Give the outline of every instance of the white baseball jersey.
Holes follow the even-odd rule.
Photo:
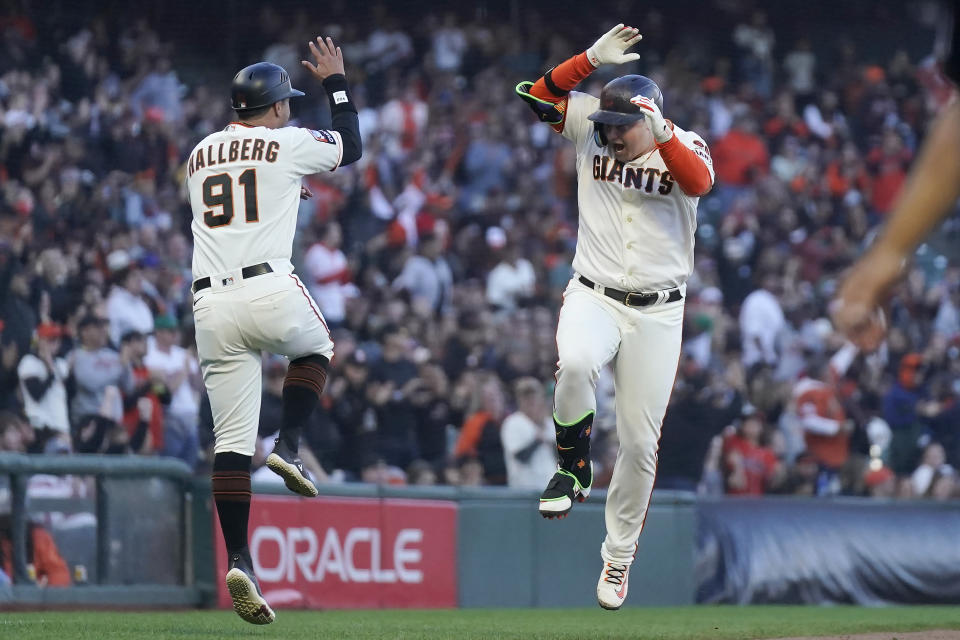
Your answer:
[[[584,93],[570,92],[562,135],[576,144],[577,156],[579,224],[577,247],[572,267],[579,273],[604,286],[630,291],[653,291],[676,287],[684,283],[692,272],[698,198],[684,194],[668,171],[658,149],[625,164],[614,159],[606,146],[598,145],[594,135],[594,123],[586,117],[598,109],[599,99]],[[674,126],[673,130],[680,141],[704,160],[713,182],[714,170],[707,146],[698,134]]]
[[[619,447],[606,499],[605,512],[607,534],[600,551],[605,562],[629,565],[633,561],[655,478],[661,425],[670,397],[681,349],[684,307],[682,299],[635,308],[618,302],[573,278],[565,291],[557,327],[558,366],[554,399],[554,417],[560,425],[577,425],[597,411],[596,382],[602,369],[612,362],[616,395],[616,418]],[[594,123],[586,118],[598,108],[598,98],[572,91],[568,98],[562,135],[577,146],[579,225],[574,270],[604,287],[636,292],[650,292],[682,286],[692,271],[697,199],[682,192],[656,148],[627,164],[617,161],[595,140]],[[704,160],[713,180],[712,162],[705,143],[696,134],[673,127],[678,140]]]
[[[336,169],[342,158],[342,141],[339,132],[290,127],[275,129],[255,127],[235,122],[208,136],[191,152],[187,167],[188,193],[193,212],[192,230],[195,244],[192,269],[194,279],[222,273],[271,260],[290,261],[299,205],[302,176]]]
[[[332,358],[334,349],[324,317],[290,264],[303,176],[338,167],[343,155],[340,133],[289,127],[276,129],[232,123],[223,130],[209,135],[190,153],[187,182],[194,218],[192,224],[195,245],[193,263],[193,279],[211,276],[207,286],[193,294],[197,351],[213,414],[216,453],[231,451],[252,456],[256,445],[261,397],[261,351],[269,351],[295,359],[314,354]],[[242,268],[268,262],[272,271],[244,278]]]

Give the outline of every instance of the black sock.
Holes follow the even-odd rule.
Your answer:
[[[303,427],[316,407],[326,382],[326,369],[329,359],[320,355],[311,355],[291,361],[284,383],[282,398],[283,402],[282,421],[280,432],[280,438],[292,452],[297,452]]]
[[[213,494],[220,522],[221,529],[229,557],[236,553],[247,554],[248,534],[248,525],[251,495],[250,469],[251,457],[232,452],[217,453],[214,459],[212,483]]]

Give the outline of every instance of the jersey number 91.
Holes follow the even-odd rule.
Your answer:
[[[203,219],[207,226],[212,228],[225,226],[231,223],[235,214],[233,184],[233,179],[229,172],[210,176],[204,180],[202,187],[203,201],[206,206],[212,208],[204,212]],[[255,168],[249,168],[239,175],[237,181],[243,189],[244,199],[245,218],[246,222],[259,222],[259,216],[257,195],[256,172]],[[222,211],[218,213],[214,212],[218,207]]]

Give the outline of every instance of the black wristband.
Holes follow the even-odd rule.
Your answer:
[[[552,78],[552,72],[555,67],[553,67],[546,72],[543,77],[546,88],[555,96],[562,98],[569,94],[569,90],[564,90],[555,84]]]
[[[323,86],[327,93],[332,114],[345,111],[357,112],[356,108],[351,98],[347,81],[343,74],[334,74],[329,76],[322,81]]]

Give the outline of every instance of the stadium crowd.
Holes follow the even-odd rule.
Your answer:
[[[654,78],[665,92],[665,115],[708,140],[718,178],[712,193],[701,200],[695,272],[688,285],[684,350],[663,431],[658,486],[713,493],[954,497],[960,490],[954,469],[960,462],[960,271],[926,246],[891,308],[891,336],[881,351],[866,357],[841,340],[827,320],[827,305],[841,270],[853,261],[889,210],[932,115],[952,94],[928,50],[871,55],[863,37],[812,41],[784,27],[786,17],[716,0],[717,21],[729,25],[709,38],[669,40],[664,12],[646,12],[638,63],[594,72],[582,89],[595,94],[614,76],[637,71]],[[609,26],[592,20],[554,35],[514,22],[493,23],[454,13],[415,19],[379,5],[370,19],[340,20],[328,32],[342,47],[360,116],[365,155],[356,165],[308,179],[315,197],[302,203],[294,262],[328,321],[337,349],[330,382],[303,447],[306,466],[320,480],[423,484],[504,484],[540,490],[555,466],[549,403],[556,358],[554,335],[561,293],[570,277],[577,230],[573,149],[529,113],[512,88],[580,50]],[[234,70],[212,60],[225,85],[185,84],[173,62],[175,33],[141,22],[92,17],[54,39],[39,16],[15,13],[0,26],[0,450],[45,453],[85,452],[176,456],[199,470],[211,463],[212,425],[192,338],[190,213],[182,188],[184,158],[198,140],[232,120],[225,84]],[[308,96],[292,103],[297,124],[323,127],[327,100],[299,66],[303,45],[318,28],[308,17],[264,7],[255,57],[280,63]],[[608,481],[617,444],[611,382],[602,375],[594,449],[599,487]],[[284,361],[265,357],[260,463],[269,451],[279,418]],[[932,34],[933,9],[909,18]],[[884,20],[883,9],[864,4],[867,19]]]

